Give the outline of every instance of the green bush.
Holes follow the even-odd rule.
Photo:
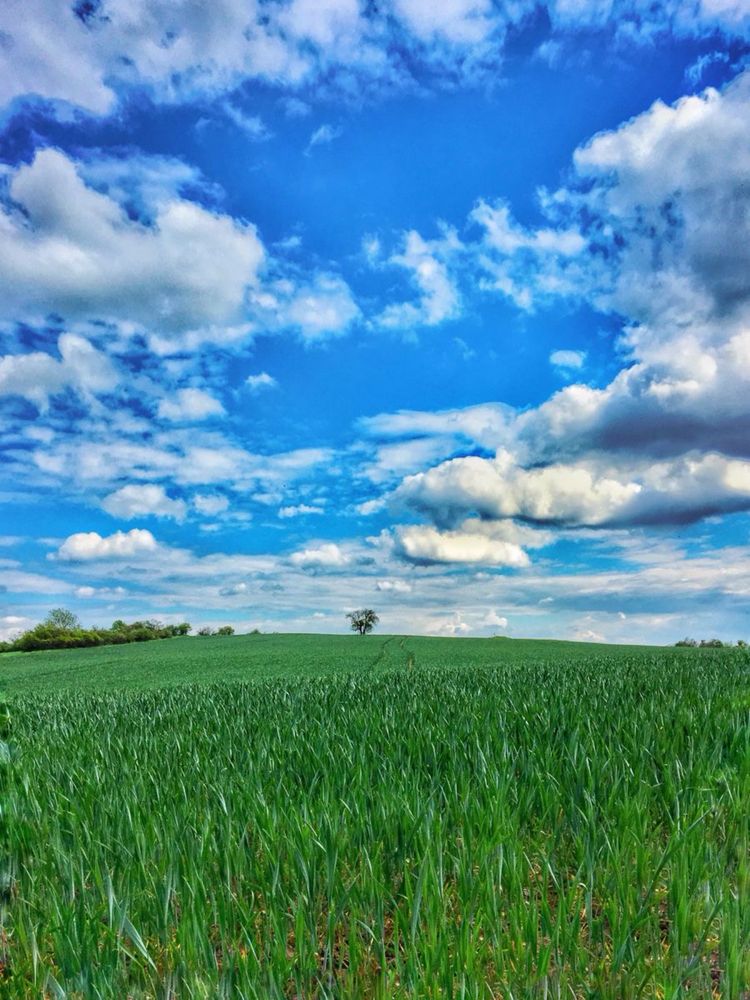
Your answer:
[[[96,628],[84,629],[73,615],[63,609],[54,609],[43,622],[28,630],[12,642],[0,643],[0,653],[15,651],[27,652],[52,649],[62,649],[148,641],[187,635],[192,628],[187,621],[176,625],[164,625],[154,620],[144,620],[127,623],[120,619],[113,622],[110,628]]]

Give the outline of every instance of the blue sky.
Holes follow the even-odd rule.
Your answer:
[[[0,10],[0,400],[3,462],[0,483],[0,639],[64,604],[92,624],[145,616],[268,630],[340,631],[354,606],[375,606],[386,631],[669,642],[686,635],[748,637],[750,477],[750,8],[745,0],[670,2],[579,0],[503,5],[486,0],[393,0],[379,5],[352,0],[222,1],[214,4],[32,0]]]

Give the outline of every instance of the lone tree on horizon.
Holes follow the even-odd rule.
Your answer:
[[[365,635],[370,632],[379,621],[378,615],[371,609],[360,609],[347,614],[346,616],[350,621],[350,626],[353,631],[357,632],[361,635]]]
[[[77,615],[67,609],[61,608],[55,608],[49,612],[43,624],[47,626],[61,630],[70,631],[81,628],[81,624]]]

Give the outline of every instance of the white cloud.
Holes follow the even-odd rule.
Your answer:
[[[461,310],[461,299],[456,285],[451,277],[446,259],[450,260],[459,247],[458,239],[453,231],[446,230],[442,239],[427,242],[414,230],[405,233],[403,251],[390,257],[387,263],[406,269],[420,294],[418,303],[408,302],[389,305],[374,322],[386,328],[411,328],[422,325],[433,326],[458,316]]]
[[[0,357],[0,395],[16,395],[24,397],[41,409],[46,409],[50,398],[70,387],[86,398],[113,390],[118,383],[118,375],[110,360],[83,337],[66,332],[59,337],[58,346],[60,361],[43,352]]]
[[[55,558],[62,561],[81,562],[127,558],[135,556],[150,556],[156,554],[158,547],[156,540],[149,530],[141,529],[133,529],[127,532],[118,531],[109,536],[102,536],[95,532],[83,532],[70,535],[58,548]]]
[[[606,643],[607,640],[604,635],[589,628],[579,628],[574,631],[572,637],[575,641],[598,643]]]
[[[309,104],[297,97],[292,96],[283,99],[282,103],[286,116],[290,118],[304,118],[312,112]]]
[[[439,531],[431,526],[418,525],[400,527],[396,533],[398,548],[404,557],[414,562],[476,564],[521,568],[529,565],[529,557],[520,546],[516,543],[490,537],[486,534],[474,531],[460,530]]]
[[[452,436],[457,440],[473,443],[489,448],[496,448],[507,439],[509,429],[517,415],[512,407],[499,403],[487,403],[460,409],[437,411],[420,411],[402,410],[395,413],[382,413],[372,417],[362,418],[357,424],[367,436],[378,438],[416,438],[431,436]]]
[[[493,14],[492,6],[489,0],[442,0],[439,4],[428,0],[394,0],[394,6],[397,13],[419,39],[428,42],[440,37],[450,42],[466,45],[473,45],[484,40],[498,23]]]
[[[318,274],[311,283],[295,288],[291,297],[279,302],[278,321],[282,327],[290,326],[298,331],[303,341],[312,343],[344,335],[359,316],[360,311],[347,284],[338,276],[327,274]]]
[[[44,149],[37,152],[32,163],[18,167],[10,180],[11,205],[0,211],[0,279],[7,290],[2,302],[6,317],[42,315],[52,311],[72,319],[96,318],[132,323],[173,333],[213,324],[231,324],[244,316],[246,289],[255,284],[265,251],[253,227],[178,198],[159,205],[152,224],[129,219],[117,201],[86,186],[75,163],[58,149]]]
[[[365,463],[361,474],[374,483],[378,484],[391,482],[406,474],[428,467],[437,461],[450,455],[456,448],[456,440],[448,436],[435,436],[406,441],[394,442],[378,445],[372,458]]]
[[[391,304],[379,318],[386,325],[416,325],[450,318],[460,306],[458,278],[468,272],[481,289],[502,295],[527,312],[561,299],[585,300],[595,307],[627,317],[632,323],[628,343],[642,359],[651,341],[713,325],[719,316],[731,313],[746,297],[750,253],[745,224],[746,179],[750,165],[747,119],[750,102],[750,72],[742,73],[721,93],[712,89],[667,105],[659,100],[647,111],[611,131],[600,133],[576,150],[570,184],[554,192],[540,191],[541,226],[524,226],[513,218],[508,202],[480,200],[468,216],[479,233],[463,243],[449,230],[441,240],[429,242],[415,232],[407,234],[405,253],[390,260],[412,269],[423,293],[420,303]],[[420,265],[425,268],[426,281],[420,277]]]
[[[104,498],[102,502],[102,508],[114,517],[129,520],[148,516],[165,517],[180,521],[184,519],[187,507],[182,500],[170,498],[162,485],[152,484],[128,484]]]
[[[301,568],[340,568],[345,566],[350,562],[350,558],[336,543],[321,543],[320,545],[299,550],[289,555],[289,561],[293,566]]]
[[[467,622],[463,620],[463,612],[456,611],[450,618],[431,622],[428,626],[428,634],[455,636],[463,635],[472,631],[472,626]]]
[[[662,462],[632,460],[612,468],[604,458],[525,469],[506,451],[500,451],[495,459],[472,457],[454,459],[405,479],[393,495],[393,502],[404,504],[446,526],[471,513],[494,519],[520,518],[535,523],[557,525],[589,525],[683,523],[716,513],[745,509],[750,505],[750,461],[734,460],[717,455],[690,455]]]
[[[47,0],[24,0],[22,13],[18,4],[10,2],[0,6],[0,100],[3,105],[18,96],[31,93],[50,99],[64,100],[97,113],[104,113],[110,110],[114,102],[114,94],[104,83],[106,56],[97,51],[96,38],[75,15],[71,5],[54,5]]]
[[[333,126],[328,123],[324,123],[312,132],[305,151],[308,156],[316,146],[327,145],[339,138],[343,133],[343,129],[338,126]]]
[[[159,404],[158,411],[158,416],[163,419],[176,422],[204,420],[209,417],[224,415],[225,410],[221,402],[205,390],[190,387],[177,390],[171,398],[162,399]]]
[[[76,438],[54,437],[50,442],[38,442],[29,456],[42,482],[68,483],[88,492],[94,487],[111,488],[120,480],[155,482],[170,481],[179,486],[225,486],[243,490],[257,501],[264,490],[273,494],[272,503],[279,504],[289,484],[313,475],[319,467],[331,463],[332,451],[321,448],[307,448],[264,455],[247,451],[221,433],[200,428],[169,428],[144,438],[142,425],[123,429],[93,421]]]
[[[296,333],[304,343],[324,342],[332,338],[344,336],[360,315],[360,310],[347,283],[337,275],[324,272],[317,272],[308,278],[283,278],[267,284],[264,288],[250,296],[250,306],[257,324],[268,332],[290,330]]]
[[[413,589],[412,585],[405,581],[397,579],[387,579],[376,581],[376,590],[385,593],[404,594],[411,593]]]
[[[359,3],[355,0],[292,0],[292,2],[282,13],[282,24],[297,37],[327,48],[342,46],[346,47],[358,43],[363,27]]]
[[[586,247],[586,240],[575,227],[560,228],[546,227],[535,229],[525,228],[513,220],[507,203],[501,200],[492,204],[481,200],[470,213],[470,220],[483,229],[481,240],[474,248],[478,266],[485,276],[480,283],[480,287],[497,292],[507,297],[521,310],[530,310],[556,296],[576,294],[580,289],[582,268],[579,257]]]
[[[706,70],[712,65],[718,63],[730,63],[730,57],[727,52],[719,51],[713,51],[713,52],[701,54],[685,71],[685,77],[693,86],[697,86]]]
[[[512,219],[509,206],[505,201],[499,201],[493,204],[480,200],[470,214],[470,219],[484,228],[486,245],[509,257],[522,250],[529,250],[536,254],[550,254],[568,257],[579,254],[585,247],[586,243],[580,232],[574,229],[563,230],[551,228],[544,228],[536,230],[525,229]]]
[[[253,141],[265,141],[271,137],[271,133],[261,118],[257,115],[248,114],[229,101],[223,103],[222,108],[228,119],[242,132]]]
[[[586,352],[581,350],[575,350],[559,349],[552,352],[549,357],[550,363],[555,367],[565,372],[577,371],[584,367],[586,359]]]
[[[211,516],[222,513],[228,509],[229,505],[229,500],[225,496],[196,494],[192,500],[192,504],[197,512],[204,515]]]
[[[4,642],[11,641],[24,631],[30,628],[33,624],[31,619],[22,615],[6,615],[0,617],[0,642]]]
[[[356,450],[367,456],[358,474],[376,484],[391,484],[402,476],[425,469],[436,462],[475,446],[491,450],[509,439],[509,428],[517,415],[512,408],[501,404],[489,403],[463,409],[431,412],[417,411],[400,411],[396,413],[384,413],[358,420],[357,427],[367,440],[358,443]],[[361,513],[368,514],[382,508],[385,502],[381,499],[368,501],[358,506]]]
[[[324,513],[324,509],[321,505],[299,504],[281,507],[278,512],[278,518],[287,519],[305,515],[320,515]]]
[[[507,617],[499,615],[495,610],[491,610],[486,615],[483,620],[482,624],[489,627],[506,629],[508,626],[508,621]]]
[[[251,392],[255,393],[265,388],[274,388],[278,387],[278,383],[276,379],[265,371],[260,373],[248,375],[245,382]]]
[[[272,6],[252,0],[217,0],[209,6],[182,0],[159,4],[144,0],[108,0],[106,7],[76,16],[73,8],[51,0],[24,0],[22,19],[13,0],[0,6],[0,103],[25,95],[68,101],[98,115],[112,111],[118,95],[133,85],[149,88],[155,101],[199,100],[236,91],[245,81],[256,80],[292,91],[287,99],[294,115],[305,104],[293,93],[303,85],[359,95],[373,88],[376,93],[415,86],[408,64],[420,81],[426,77],[438,86],[460,80],[495,79],[508,29],[522,25],[539,12],[539,4],[524,0],[500,7],[489,0],[396,0],[365,12],[359,0],[297,0]],[[553,33],[550,45],[582,31],[611,30],[628,43],[648,42],[665,30],[695,38],[720,33],[745,37],[750,19],[745,0],[698,0],[690,5],[636,0],[550,0],[544,5]]]

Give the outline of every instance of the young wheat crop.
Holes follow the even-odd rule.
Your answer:
[[[12,708],[18,749],[13,852],[19,862],[9,921],[2,997],[136,998],[442,998],[743,998],[750,987],[750,664],[740,651],[569,651],[561,644],[527,655],[511,644],[354,639],[330,649],[379,659],[377,668],[347,670],[344,657],[327,676],[272,677],[255,681],[94,693],[16,694]]]

